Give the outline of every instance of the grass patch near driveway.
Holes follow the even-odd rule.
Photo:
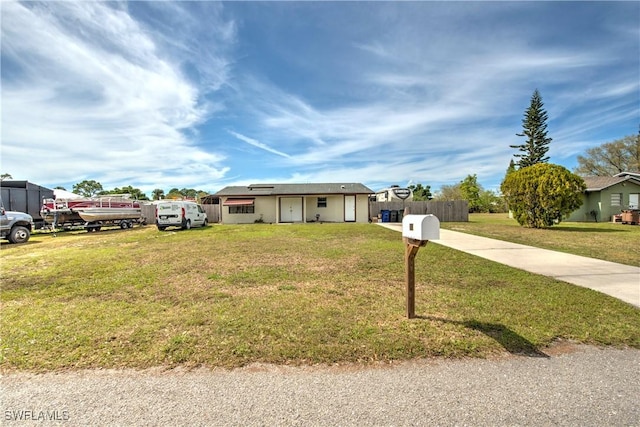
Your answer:
[[[416,256],[416,320],[405,319],[404,250],[400,234],[372,224],[330,224],[276,225],[258,224],[237,226],[218,225],[185,231],[158,232],[154,227],[86,233],[60,233],[57,237],[36,234],[26,245],[2,245],[0,255],[2,274],[0,337],[0,367],[4,370],[47,371],[74,368],[143,368],[155,366],[181,366],[238,367],[254,362],[289,364],[343,363],[402,360],[420,357],[484,357],[505,352],[538,355],[557,338],[595,344],[640,347],[640,310],[603,294],[528,273],[430,243]]]
[[[640,226],[606,222],[563,222],[546,229],[537,229],[521,227],[515,219],[508,218],[508,214],[469,214],[469,222],[458,222],[441,223],[441,228],[478,235],[491,238],[579,255],[635,266],[640,266],[640,252],[637,247],[640,240]]]

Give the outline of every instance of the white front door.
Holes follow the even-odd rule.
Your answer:
[[[284,197],[280,199],[280,222],[302,222],[303,215],[302,204],[302,197],[286,198]]]
[[[345,217],[345,222],[356,222],[356,195],[348,195],[344,197]]]
[[[629,209],[639,209],[640,194],[636,194],[629,194]]]

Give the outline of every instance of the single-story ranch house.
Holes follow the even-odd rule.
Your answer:
[[[247,187],[239,186],[231,186],[223,188],[212,196],[220,198],[221,212],[220,223],[235,224],[260,222],[271,223],[322,222],[356,222],[365,223],[369,221],[369,198],[374,192],[362,184],[358,183],[326,183],[322,184],[252,184]]]
[[[624,210],[640,209],[640,174],[636,173],[624,172],[611,177],[603,176],[583,177],[584,181],[587,187],[583,197],[583,205],[577,210],[570,215],[567,221],[575,221],[579,222],[584,221],[591,222],[595,221],[604,222],[611,221],[614,215],[618,215]]]

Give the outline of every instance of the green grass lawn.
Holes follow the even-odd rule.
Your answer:
[[[521,227],[516,220],[508,218],[508,214],[470,214],[469,222],[459,223],[441,223],[442,228],[543,248],[610,261],[636,266],[640,266],[640,251],[637,246],[640,241],[640,226],[616,224],[607,222],[603,223],[564,222],[547,229],[534,229]]]
[[[110,368],[168,366],[238,367],[254,362],[301,364],[387,361],[426,357],[485,357],[506,352],[539,354],[557,339],[603,345],[640,347],[640,310],[606,295],[507,267],[432,243],[421,249],[416,258],[416,319],[405,318],[404,249],[400,234],[372,224],[257,225],[235,226],[220,225],[186,231],[160,232],[153,227],[122,230],[35,235],[26,245],[1,245],[0,256],[2,277],[0,337],[0,369],[45,371],[75,368]]]

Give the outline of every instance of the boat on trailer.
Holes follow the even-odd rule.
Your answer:
[[[145,219],[142,214],[141,206],[139,201],[131,199],[129,194],[107,195],[90,198],[82,198],[68,199],[64,198],[44,199],[40,215],[44,218],[45,223],[54,229],[61,227],[68,228],[82,226],[88,231],[98,231],[103,226],[119,226],[123,228],[131,228],[134,223],[146,224]]]

